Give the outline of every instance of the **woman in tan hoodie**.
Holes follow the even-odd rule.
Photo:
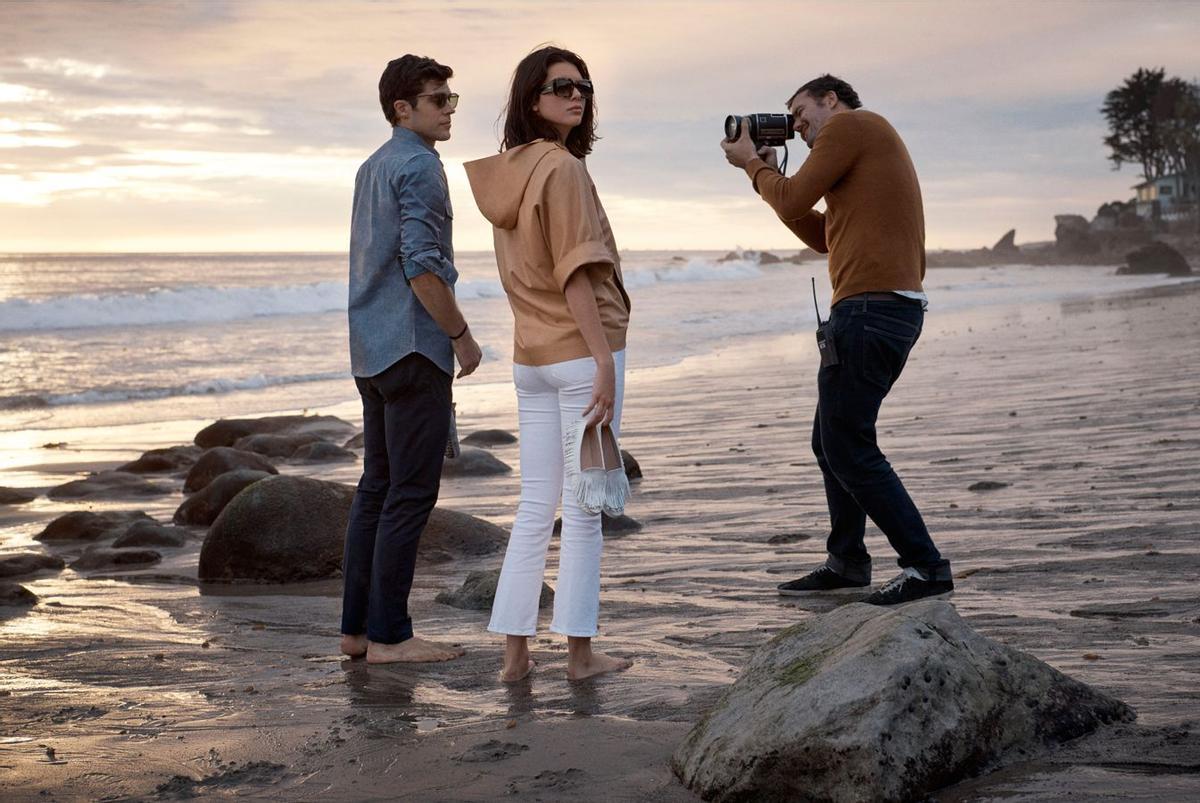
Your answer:
[[[592,651],[591,638],[597,634],[602,539],[600,515],[581,506],[565,473],[563,438],[585,420],[593,435],[606,424],[612,432],[604,468],[610,469],[621,416],[625,345],[630,303],[622,284],[617,250],[609,224],[583,160],[595,141],[594,93],[585,62],[573,52],[548,46],[526,56],[515,70],[506,114],[502,153],[465,165],[477,205],[493,226],[499,274],[514,315],[514,372],[520,424],[521,496],[498,585],[489,630],[507,635],[502,681],[519,681],[533,669],[526,639],[535,635],[545,560],[559,498],[563,507],[559,573],[550,630],[568,638],[568,678],[577,679],[628,667],[631,662]]]

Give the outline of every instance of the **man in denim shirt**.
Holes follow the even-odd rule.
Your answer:
[[[453,262],[451,209],[444,170],[433,144],[450,138],[451,117],[459,97],[446,86],[453,70],[428,58],[406,55],[389,63],[379,83],[381,107],[393,128],[392,137],[361,166],[356,177],[350,243],[349,320],[351,365],[364,409],[364,471],[356,491],[345,541],[341,652],[373,663],[443,661],[462,655],[462,650],[415,637],[407,608],[419,538],[436,502],[451,413],[451,385],[456,357],[461,368],[459,378],[474,372],[482,355],[457,305],[452,291],[458,275]]]

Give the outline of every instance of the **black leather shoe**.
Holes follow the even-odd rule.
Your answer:
[[[921,599],[947,596],[954,590],[953,580],[940,581],[936,580],[930,581],[907,571],[902,573],[871,594],[863,601],[869,604],[884,606],[906,603]]]
[[[851,580],[833,571],[826,566],[823,566],[803,577],[777,586],[778,592],[785,596],[799,596],[811,593],[815,593],[868,587],[869,583]]]

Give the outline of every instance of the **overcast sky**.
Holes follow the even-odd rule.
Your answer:
[[[458,249],[490,249],[492,234],[471,200],[461,163],[497,150],[496,124],[513,67],[534,45],[551,40],[583,55],[596,83],[601,140],[588,162],[622,248],[796,248],[796,243],[719,151],[720,126],[727,112],[777,111],[798,84],[827,70],[852,83],[868,108],[887,116],[907,141],[923,185],[930,248],[987,246],[1013,226],[1019,242],[1052,238],[1054,213],[1092,214],[1103,201],[1130,197],[1137,169],[1111,170],[1103,144],[1102,97],[1138,67],[1160,66],[1185,79],[1200,77],[1200,2],[859,2],[423,2],[24,2],[5,0],[0,15],[0,251],[126,251],[345,250],[354,170],[391,133],[378,105],[377,80],[388,60],[411,51],[453,66],[452,88],[462,95],[450,142],[439,145],[451,184]],[[793,166],[808,151],[795,139]]]

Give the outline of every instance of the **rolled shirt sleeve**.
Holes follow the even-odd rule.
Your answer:
[[[602,281],[614,272],[614,256],[608,248],[592,183],[583,163],[574,157],[563,159],[553,166],[545,184],[544,196],[539,211],[543,228],[553,261],[553,278],[560,290],[564,290],[572,275],[581,268],[587,267],[594,281]]]
[[[449,286],[453,287],[459,275],[452,261],[443,254],[441,238],[450,214],[447,183],[439,160],[433,153],[411,157],[397,176],[397,192],[401,219],[400,260],[406,281],[425,273],[433,273]]]

